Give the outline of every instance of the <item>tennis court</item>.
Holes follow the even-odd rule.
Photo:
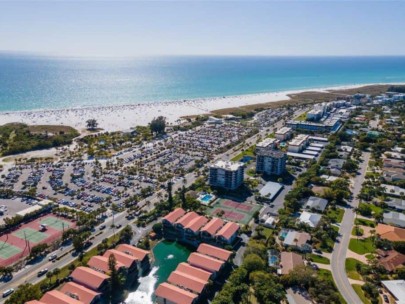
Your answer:
[[[12,245],[11,244],[0,241],[0,258],[5,260],[13,256],[14,256],[22,251],[21,249]]]
[[[40,242],[49,237],[50,236],[45,233],[43,233],[28,227],[19,230],[13,233],[13,235],[20,238],[25,240],[25,239],[33,243],[37,243]]]
[[[72,225],[67,221],[65,221],[61,219],[54,217],[50,216],[41,220],[40,223],[46,225],[55,229],[59,231],[62,231],[67,229]]]
[[[254,213],[260,210],[262,206],[254,204],[244,203],[237,202],[227,199],[218,199],[211,207],[207,209],[207,213],[212,216],[217,216],[221,214],[223,219],[239,223],[245,225],[249,223],[253,217]]]

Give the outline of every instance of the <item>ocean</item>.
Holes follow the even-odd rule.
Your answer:
[[[8,54],[2,53],[0,57],[0,112],[10,111],[69,108],[78,107],[149,103],[262,93],[358,84],[405,82],[405,57],[186,57],[173,57],[118,59],[93,59],[48,57]]]

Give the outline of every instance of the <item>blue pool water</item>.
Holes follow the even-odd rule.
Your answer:
[[[205,203],[209,203],[213,197],[212,195],[208,194],[207,194],[203,196],[200,200]]]

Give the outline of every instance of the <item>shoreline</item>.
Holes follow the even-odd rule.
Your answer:
[[[208,98],[193,99],[178,101],[171,101],[155,103],[116,105],[106,106],[106,105],[60,109],[44,109],[20,111],[14,111],[0,112],[0,120],[2,124],[13,123],[25,123],[31,125],[67,125],[75,128],[80,132],[85,129],[86,119],[95,118],[99,123],[99,127],[107,131],[120,131],[127,130],[138,125],[146,125],[155,117],[164,115],[169,123],[175,123],[184,117],[213,114],[212,111],[223,111],[227,109],[231,109],[256,106],[284,101],[293,101],[291,95],[313,92],[316,93],[335,94],[335,98],[337,93],[332,91],[341,91],[360,88],[370,86],[404,85],[405,83],[374,83],[372,84],[358,84],[307,89],[281,91],[275,92]]]

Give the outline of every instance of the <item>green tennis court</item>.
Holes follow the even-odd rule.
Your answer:
[[[71,224],[69,222],[62,220],[58,218],[49,216],[45,218],[40,221],[41,224],[44,224],[55,229],[59,231],[65,230],[69,228]]]
[[[7,259],[21,252],[22,250],[19,248],[12,245],[11,244],[0,241],[0,258],[3,259]]]
[[[13,235],[20,238],[25,240],[25,238],[29,241],[33,243],[37,243],[47,238],[48,236],[47,234],[40,232],[31,228],[23,228],[13,233]]]

